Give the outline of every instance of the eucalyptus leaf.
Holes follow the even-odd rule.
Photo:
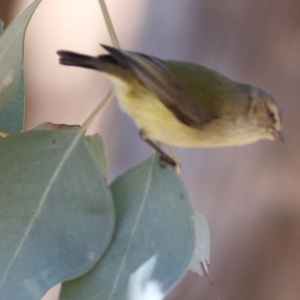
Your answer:
[[[24,129],[25,109],[25,83],[23,71],[21,71],[21,77],[18,89],[16,93],[8,104],[0,109],[0,125],[1,131],[8,133],[14,133],[22,131]]]
[[[61,125],[45,124],[34,130],[13,135],[0,139],[0,242],[0,299],[19,300],[39,300],[49,288],[61,281],[76,277],[88,271],[99,259],[109,244],[113,233],[114,223],[114,209],[112,197],[99,163],[95,158],[79,127],[68,127]]]
[[[90,148],[92,151],[95,157],[98,161],[105,175],[107,172],[107,167],[105,154],[105,150],[103,142],[99,134],[93,134],[95,135],[90,135],[86,136],[86,140],[89,144]]]
[[[198,274],[199,275],[203,275],[203,272],[201,264],[206,268],[208,268],[208,265],[210,257],[210,240],[209,227],[207,222],[204,216],[201,214],[197,212],[195,216],[196,236],[196,245],[195,247],[193,256],[189,266],[190,270]]]
[[[41,1],[42,0],[36,0],[25,9],[17,18],[13,20],[1,36],[0,41],[0,66],[1,64],[0,73],[0,129],[9,133],[18,132],[23,130],[24,117],[25,93],[24,77],[22,64],[23,62],[23,49],[25,32],[28,24],[35,10]],[[1,34],[3,31],[3,22],[1,25]]]
[[[194,211],[186,190],[177,174],[169,166],[164,168],[159,165],[157,155],[132,168],[116,179],[111,185],[116,211],[116,226],[113,240],[105,255],[90,272],[81,277],[63,284],[60,299],[65,300],[80,300],[84,299],[93,300],[123,300],[127,298],[130,275],[154,255],[157,259],[151,280],[158,282],[163,295],[180,279],[186,270],[193,254],[195,234],[193,215]]]

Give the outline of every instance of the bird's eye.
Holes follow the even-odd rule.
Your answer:
[[[275,114],[273,112],[269,111],[268,113],[268,117],[273,121],[275,120]]]

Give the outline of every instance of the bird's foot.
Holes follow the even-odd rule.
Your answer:
[[[166,164],[172,166],[175,171],[175,172],[179,174],[181,169],[181,164],[177,161],[175,160],[163,151],[160,147],[147,137],[147,136],[143,130],[140,130],[139,132],[140,136],[143,140],[160,154],[160,160],[159,162],[161,167],[166,167]]]

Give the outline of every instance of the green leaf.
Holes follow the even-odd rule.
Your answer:
[[[89,144],[90,148],[92,151],[95,157],[98,161],[105,175],[107,172],[107,167],[106,163],[105,150],[103,142],[99,134],[95,134],[91,136],[86,136],[86,139]]]
[[[23,130],[24,119],[25,91],[24,79],[22,66],[23,58],[23,48],[25,32],[31,17],[41,0],[36,0],[25,9],[8,27],[1,36],[0,41],[0,66],[1,64],[0,73],[0,129],[9,133],[18,132]],[[3,31],[3,24],[1,24],[1,34]]]
[[[112,237],[114,225],[114,210],[112,197],[99,164],[95,158],[79,128],[46,124],[34,130],[18,134],[14,134],[0,140],[0,183],[0,299],[25,300],[40,300],[47,290],[58,282],[78,276],[88,271],[98,260],[106,249]]]
[[[130,275],[154,255],[158,258],[152,276],[153,281],[158,281],[163,293],[167,291],[181,278],[189,263],[193,252],[195,235],[193,217],[194,211],[186,191],[180,179],[170,167],[162,168],[158,163],[157,155],[153,157],[127,171],[113,182],[111,186],[116,208],[116,226],[113,240],[105,255],[89,273],[77,279],[65,283],[62,288],[61,299],[66,300],[80,300],[84,299],[93,300],[122,300],[127,299],[128,285]]]
[[[24,78],[23,71],[21,71],[22,73],[19,86],[17,92],[10,102],[0,110],[0,125],[1,131],[8,133],[14,133],[22,131],[24,129],[25,107],[25,82]]]
[[[209,227],[207,222],[204,216],[201,214],[197,212],[195,216],[196,234],[196,247],[195,247],[193,256],[189,267],[191,270],[199,275],[203,275],[203,271],[201,265],[202,264],[204,265],[203,266],[207,268],[209,262],[210,254],[210,240]]]

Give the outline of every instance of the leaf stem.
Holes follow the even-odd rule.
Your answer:
[[[120,49],[120,47],[114,28],[106,6],[105,0],[99,0],[99,2],[105,22],[112,42],[113,46]],[[81,131],[82,132],[86,132],[86,131],[97,115],[104,107],[108,104],[115,94],[115,93],[112,87],[103,100],[94,110],[91,114],[85,121],[82,126]]]
[[[115,94],[114,90],[112,87],[107,94],[97,107],[96,107],[90,115],[85,121],[82,126],[81,131],[84,132],[86,131],[97,115],[104,107],[108,104]]]
[[[120,45],[115,32],[111,19],[106,6],[105,0],[99,0],[99,2],[102,12],[107,28],[111,39],[112,45],[116,48],[120,49]]]

